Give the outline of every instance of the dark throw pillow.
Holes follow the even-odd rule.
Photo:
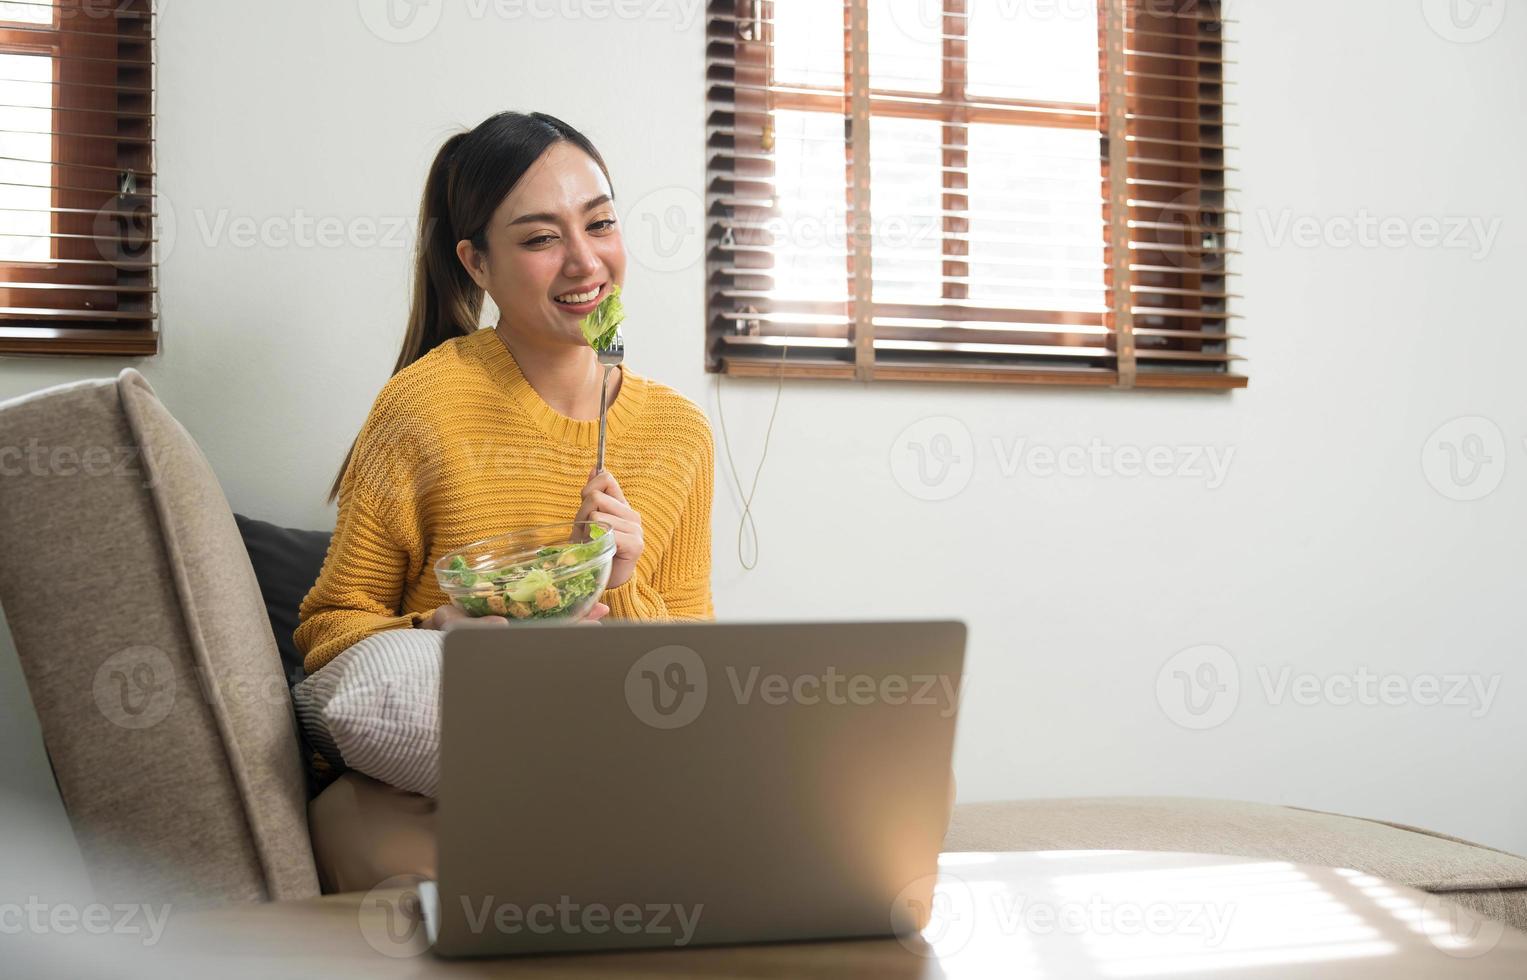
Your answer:
[[[289,529],[267,522],[235,514],[235,518],[259,584],[289,687],[304,679],[303,658],[293,641],[301,602],[317,580],[330,543],[331,532]]]

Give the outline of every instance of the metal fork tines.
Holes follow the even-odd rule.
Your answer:
[[[622,364],[625,346],[621,329],[617,325],[615,335],[609,348],[597,351],[598,363],[603,366],[601,385],[601,398],[599,420],[598,443],[596,470],[604,469],[606,433],[606,418],[608,395],[608,380],[611,369]]]

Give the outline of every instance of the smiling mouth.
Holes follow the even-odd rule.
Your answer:
[[[589,290],[574,291],[553,297],[553,301],[563,308],[571,310],[581,310],[597,303],[605,291],[606,283],[600,283],[596,288]]]

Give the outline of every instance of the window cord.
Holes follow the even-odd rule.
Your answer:
[[[759,462],[755,472],[752,484],[742,501],[743,510],[739,523],[737,542],[737,553],[739,562],[744,569],[750,571],[756,568],[759,551],[759,537],[755,518],[752,516],[751,507],[766,458],[783,387],[785,361],[788,354],[788,344],[782,346],[778,384]],[[721,381],[723,372],[716,372],[715,395],[725,454],[732,477],[740,496],[742,492],[741,481],[734,461],[725,420],[721,392]],[[749,564],[744,553],[744,541],[746,530],[751,527],[754,545],[753,562]]]

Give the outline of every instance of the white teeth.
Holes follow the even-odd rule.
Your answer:
[[[554,297],[557,301],[575,304],[587,302],[593,299],[598,295],[600,290],[597,288],[586,293],[566,294],[560,296]]]

